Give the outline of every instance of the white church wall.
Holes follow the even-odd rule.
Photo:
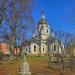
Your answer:
[[[48,46],[45,44],[43,43],[39,46],[41,46],[41,53],[44,54],[48,53]]]
[[[31,43],[30,48],[31,52],[29,53],[34,54],[38,54],[39,52],[39,45],[38,47],[37,43]],[[34,50],[34,45],[36,48]]]
[[[61,56],[62,51],[64,54],[64,46],[65,45],[61,44],[61,47],[57,41],[53,43],[49,46],[51,46],[50,49],[51,49],[51,53],[56,54],[60,54]],[[61,48],[62,46],[62,50]]]

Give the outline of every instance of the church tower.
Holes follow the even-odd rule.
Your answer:
[[[38,23],[39,27],[40,39],[42,40],[46,40],[50,35],[49,25],[48,24],[45,17],[43,9],[42,12],[41,17]]]
[[[44,14],[44,11],[42,9],[41,17],[39,21],[38,20],[38,25],[37,30],[36,28],[34,33],[33,31],[32,39],[31,39],[29,44],[28,42],[28,46],[26,46],[27,49],[25,50],[31,53],[32,54],[47,54],[48,52],[47,37],[48,39],[51,35],[51,29],[50,29]]]
[[[40,41],[39,49],[40,53],[43,53],[41,54],[46,53],[48,52],[47,42],[47,39],[50,35],[49,25],[48,24],[45,17],[44,12],[42,9],[41,17],[38,23],[39,28],[38,26],[39,36],[39,43]]]

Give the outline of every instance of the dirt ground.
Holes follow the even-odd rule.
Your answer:
[[[30,68],[30,72],[31,70],[32,75],[60,75],[60,72],[55,70],[49,69],[48,64],[48,62],[46,61],[34,61],[36,62],[32,61],[28,61]],[[2,61],[0,65],[0,75],[19,75],[19,68],[22,61],[18,59],[14,61]],[[64,70],[64,73],[62,74],[67,75],[75,75],[75,71],[68,70]]]

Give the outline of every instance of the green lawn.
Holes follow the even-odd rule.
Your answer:
[[[52,70],[49,68],[48,67],[48,56],[47,55],[43,56],[37,56],[31,55],[27,55],[26,57],[28,64],[29,62],[30,71],[32,74],[33,75],[39,75],[37,73],[47,73],[47,75],[51,75],[49,74],[54,75],[58,75],[59,72],[54,70]],[[21,65],[23,62],[23,58],[21,57],[16,58],[15,60],[7,61],[2,61],[2,64],[0,65],[0,75],[5,75],[7,74],[2,74],[1,72],[10,73],[8,74],[15,75],[19,75],[19,69]],[[71,71],[69,74],[64,74],[67,75],[71,75]],[[53,66],[53,64],[50,65]],[[69,72],[64,72],[67,73]],[[66,58],[66,60],[67,60],[67,59]],[[42,75],[43,75],[44,74],[42,74]],[[74,75],[74,74],[73,73],[73,75]]]
[[[40,61],[44,62],[42,61],[48,61],[48,56],[47,55],[43,56],[39,56],[29,55],[31,56],[27,56],[27,61],[30,62],[42,62]]]
[[[18,72],[19,72],[19,68],[23,62],[23,58],[21,57],[19,57],[14,60],[9,61],[11,60],[8,61],[4,61],[0,62],[2,63],[0,66],[0,74],[1,72],[1,71],[5,70],[4,71],[11,74],[12,75],[19,75]],[[48,57],[46,56],[36,56],[32,55],[28,55],[27,54],[26,59],[30,66],[31,71],[34,71],[35,73],[36,67],[37,69],[38,71],[39,67],[38,69],[37,66],[38,68],[37,64],[41,65],[41,63],[46,62],[47,62]],[[42,64],[42,66],[43,66],[43,65]]]

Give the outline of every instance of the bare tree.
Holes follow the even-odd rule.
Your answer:
[[[54,43],[56,39],[55,37],[50,37],[46,39],[48,40],[47,41],[48,51],[49,62],[50,60],[52,57],[51,58],[51,53],[52,53],[50,49],[51,49],[50,46],[50,44],[51,46],[53,42]]]
[[[0,0],[0,28],[1,26],[3,21],[6,8],[4,7],[4,3],[5,4],[3,0]]]
[[[68,55],[69,51],[68,49],[67,51],[67,47],[72,43],[72,39],[75,37],[71,34],[66,32],[59,31],[55,33],[56,35],[57,40],[58,38],[58,42],[60,46],[61,50],[61,54],[59,58],[61,59],[60,64],[59,62],[61,69],[60,68],[61,72],[62,73],[64,69],[64,64],[65,64],[63,59],[65,55],[66,56],[69,55],[71,59],[73,58],[71,58],[72,56],[71,57],[69,53]],[[71,66],[72,69],[72,65],[71,64],[73,63],[71,63],[68,65]],[[64,50],[62,47],[62,43],[64,46]],[[68,60],[71,62],[74,62],[72,61]],[[67,64],[68,64],[68,63],[67,62]]]
[[[0,30],[1,30],[2,37],[5,39],[6,42],[8,40],[10,44],[11,51],[13,52],[14,47],[18,45],[21,46],[23,46],[21,44],[25,42],[20,40],[23,40],[21,39],[26,40],[27,39],[27,35],[28,31],[32,30],[30,28],[34,27],[30,25],[33,25],[34,20],[33,22],[33,16],[32,16],[34,4],[34,0],[9,0],[5,1],[7,0],[2,0],[3,4],[4,5],[0,8],[5,8],[5,7],[7,8],[2,10],[6,13],[1,13],[6,16],[4,16],[4,22],[5,20],[7,29],[3,28],[3,24],[2,26]],[[1,23],[0,24],[2,24],[2,18],[3,20],[2,16],[0,20]],[[5,25],[4,26],[5,28]]]

